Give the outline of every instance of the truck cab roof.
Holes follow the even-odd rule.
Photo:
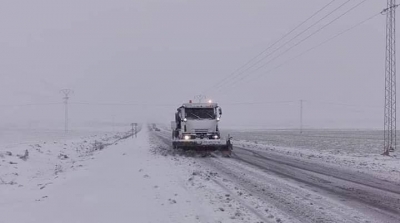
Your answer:
[[[216,103],[184,103],[182,106],[182,107],[187,108],[214,108],[218,107],[218,104]]]

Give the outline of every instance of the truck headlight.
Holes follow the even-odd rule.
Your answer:
[[[213,137],[214,139],[218,139],[220,137],[218,135],[214,135]]]
[[[184,138],[184,140],[189,140],[191,137],[189,135],[185,135]]]

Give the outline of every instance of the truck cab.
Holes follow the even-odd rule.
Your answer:
[[[232,148],[229,136],[227,140],[221,139],[221,134],[219,129],[219,125],[222,114],[222,110],[217,103],[189,103],[185,103],[180,107],[177,110],[175,114],[175,121],[171,122],[173,149],[186,149],[206,151],[220,150],[226,155],[230,156]]]
[[[186,103],[177,109],[175,116],[175,125],[173,130],[175,130],[174,137],[182,139],[220,139],[220,134],[218,124],[222,114],[222,110],[217,103]]]

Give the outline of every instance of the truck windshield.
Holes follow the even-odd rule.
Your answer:
[[[189,119],[214,119],[216,118],[214,110],[214,108],[186,108],[185,110],[186,118]]]

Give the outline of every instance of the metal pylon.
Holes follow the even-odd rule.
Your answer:
[[[68,102],[70,94],[74,93],[73,92],[73,90],[69,89],[63,89],[59,92],[63,94],[64,94],[64,98],[62,99],[64,99],[65,109],[65,133],[69,132],[68,131]]]
[[[384,119],[384,151],[383,155],[387,155],[396,149],[396,61],[395,28],[395,12],[398,5],[396,5],[396,0],[387,0],[387,8],[382,12],[386,14],[386,51],[385,74],[385,96]]]

